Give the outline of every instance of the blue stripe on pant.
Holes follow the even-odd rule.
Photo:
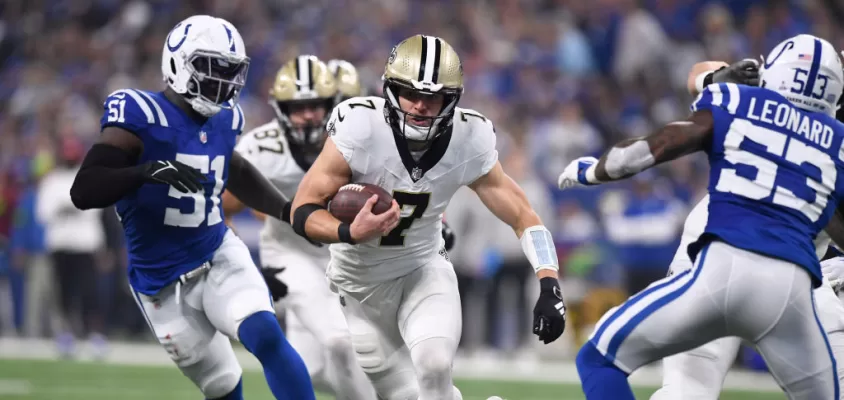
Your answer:
[[[157,335],[154,327],[145,309],[144,304],[141,298],[139,293],[135,289],[129,286],[133,293],[137,302],[137,304],[143,316],[154,335]]]
[[[687,278],[689,274],[693,274],[691,278],[681,286],[654,300],[634,316],[620,328],[614,332],[604,355],[610,362],[615,362],[617,352],[624,341],[637,326],[648,317],[686,292],[694,283],[698,277],[703,266],[709,246],[701,251],[696,268],[684,271],[668,280],[650,287],[631,298],[607,319],[592,338],[591,342],[600,350],[600,342],[608,327],[628,310],[651,294]]]
[[[825,329],[821,323],[817,313],[814,295],[812,297],[812,304],[814,317],[817,324],[821,332],[827,350],[829,355],[832,362],[832,370],[834,382],[834,399],[839,399],[840,397],[839,378],[837,372],[837,362],[832,351]]]

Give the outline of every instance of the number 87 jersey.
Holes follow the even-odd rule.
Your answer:
[[[708,85],[692,106],[693,111],[711,110],[714,123],[711,145],[708,150],[710,173],[708,190],[710,194],[709,217],[703,234],[698,241],[689,246],[689,254],[692,260],[707,242],[717,239],[736,247],[795,263],[809,272],[816,287],[822,278],[813,240],[829,221],[844,191],[844,164],[842,144],[844,125],[830,116],[801,109],[780,94],[768,89],[727,83]]]
[[[156,93],[133,89],[121,89],[112,94],[105,100],[101,128],[116,127],[133,133],[144,145],[138,164],[159,160],[176,160],[195,168],[207,177],[200,193],[183,193],[168,185],[147,183],[116,203],[116,210],[124,228],[128,250],[129,283],[139,292],[152,295],[176,280],[181,275],[210,260],[222,241],[227,229],[223,221],[220,197],[227,179],[229,162],[238,136],[244,126],[243,114],[239,106],[221,111],[204,121],[195,121],[165,97],[162,91]]]

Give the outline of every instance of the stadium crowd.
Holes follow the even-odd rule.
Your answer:
[[[503,166],[524,188],[556,238],[564,288],[573,319],[569,333],[577,343],[604,311],[663,275],[673,255],[688,207],[701,197],[707,182],[704,157],[688,157],[628,182],[562,193],[556,190],[555,177],[573,157],[598,154],[606,146],[622,138],[645,134],[660,124],[683,116],[691,99],[685,92],[686,73],[695,62],[707,59],[730,61],[757,56],[787,36],[811,32],[844,49],[844,30],[834,21],[844,20],[844,7],[833,1],[735,0],[368,0],[6,0],[0,6],[0,297],[0,333],[57,338],[59,346],[70,351],[75,338],[90,339],[96,347],[105,348],[105,336],[150,338],[126,284],[121,228],[113,212],[80,212],[54,194],[69,188],[77,165],[98,135],[103,99],[114,90],[126,87],[161,90],[160,45],[174,23],[191,14],[203,13],[224,17],[240,28],[251,60],[247,86],[241,99],[248,130],[274,117],[266,102],[271,79],[283,62],[301,53],[348,60],[357,66],[369,94],[381,94],[380,76],[392,45],[415,32],[441,36],[454,46],[463,61],[467,87],[459,105],[479,111],[495,121]],[[527,345],[533,278],[510,228],[499,222],[468,191],[457,194],[446,217],[459,236],[452,258],[458,270],[463,297],[465,317],[464,349],[503,349],[508,354],[522,354]],[[251,248],[257,247],[257,223],[245,212],[235,220]]]

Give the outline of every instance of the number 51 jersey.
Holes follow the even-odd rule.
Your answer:
[[[712,142],[708,152],[711,172],[708,189],[710,194],[709,215],[704,233],[697,242],[689,246],[689,254],[692,260],[704,245],[715,238],[736,247],[795,263],[809,271],[816,286],[820,285],[822,276],[813,241],[829,221],[844,191],[844,156],[842,146],[844,126],[832,117],[799,109],[779,93],[763,88],[732,84],[713,84],[705,88],[692,106],[692,110],[711,110],[714,122]]]
[[[111,94],[105,101],[101,129],[111,126],[119,127],[135,134],[143,143],[144,148],[138,164],[159,160],[176,160],[197,169],[207,177],[200,193],[183,193],[168,185],[147,183],[116,203],[116,210],[124,228],[128,250],[128,278],[134,289],[148,295],[153,295],[176,280],[181,275],[212,259],[214,253],[220,245],[227,230],[223,220],[220,198],[228,176],[228,166],[236,140],[244,125],[243,115],[239,106],[221,111],[203,122],[195,121],[165,97],[163,92],[152,93],[134,89],[122,89]]]
[[[438,256],[444,245],[441,234],[442,216],[454,193],[462,186],[470,184],[490,171],[497,161],[494,130],[491,122],[485,117],[471,110],[456,108],[452,127],[441,134],[426,152],[420,155],[411,153],[402,139],[396,136],[385,118],[384,99],[377,97],[358,97],[346,101],[336,106],[327,125],[328,133],[352,170],[351,182],[375,184],[390,192],[401,208],[401,218],[397,227],[387,235],[369,242],[353,245],[338,243],[330,246],[332,260],[330,272],[361,282],[380,282],[404,276]]]

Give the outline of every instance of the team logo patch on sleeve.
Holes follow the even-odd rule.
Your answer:
[[[328,137],[329,136],[333,136],[336,134],[336,130],[335,121],[331,121],[328,125],[326,130],[327,130]]]

